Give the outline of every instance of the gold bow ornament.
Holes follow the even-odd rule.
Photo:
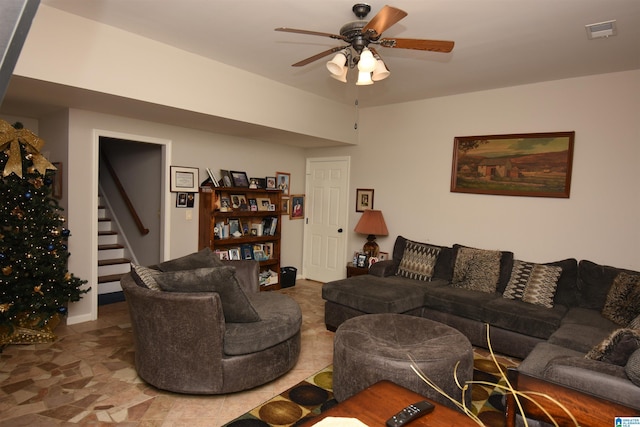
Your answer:
[[[20,143],[24,144],[26,152],[31,155],[34,169],[44,176],[47,169],[56,170],[57,168],[52,164],[39,152],[44,144],[44,141],[27,129],[16,129],[6,121],[0,119],[0,150],[5,151],[8,155],[8,159],[3,172],[3,178],[15,173],[19,178],[23,178],[23,167],[20,147]]]

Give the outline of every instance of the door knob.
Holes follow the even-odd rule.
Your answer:
[[[338,230],[338,233],[342,233],[343,231],[342,227],[341,229],[340,227]]]

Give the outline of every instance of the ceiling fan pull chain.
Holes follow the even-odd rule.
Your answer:
[[[357,130],[358,128],[359,116],[359,111],[358,107],[359,103],[358,104],[358,99],[355,99],[354,105],[355,111],[355,117],[354,130]]]

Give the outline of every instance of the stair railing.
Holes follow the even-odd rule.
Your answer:
[[[120,194],[138,229],[143,236],[149,233],[149,229],[144,226],[142,222],[126,192],[123,186],[104,151],[101,151],[101,156],[107,169],[115,184]]]

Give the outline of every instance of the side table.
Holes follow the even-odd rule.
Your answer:
[[[368,274],[368,267],[358,267],[351,262],[349,262],[346,267],[347,273],[347,278],[355,276],[364,275]]]

